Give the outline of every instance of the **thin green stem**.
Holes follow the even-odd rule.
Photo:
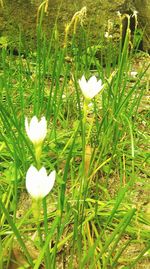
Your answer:
[[[35,156],[37,168],[40,169],[41,164],[41,160],[42,148],[42,144],[40,143],[41,144],[36,144],[34,145],[35,151]]]
[[[44,224],[45,238],[47,238],[48,234],[49,230],[48,232],[48,221],[47,210],[47,206],[46,197],[44,197],[42,201],[43,205],[44,220]],[[51,263],[50,258],[50,243],[47,247],[46,251],[46,255],[45,256],[47,257],[45,257],[47,269],[50,268],[50,261]]]

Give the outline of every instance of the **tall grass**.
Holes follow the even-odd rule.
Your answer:
[[[65,47],[58,43],[53,34],[50,42],[45,37],[42,31],[42,16],[37,29],[37,51],[25,59],[20,55],[15,58],[12,51],[8,54],[7,49],[3,48],[1,52],[0,82],[1,92],[0,108],[1,122],[1,133],[0,148],[1,152],[0,207],[1,228],[0,233],[0,268],[11,268],[11,264],[16,264],[16,268],[59,268],[59,263],[64,268],[107,268],[134,268],[148,251],[149,245],[148,240],[149,236],[148,229],[149,221],[145,213],[132,198],[137,182],[141,182],[147,188],[146,182],[141,178],[141,172],[146,175],[145,168],[147,160],[146,150],[141,153],[138,143],[140,137],[139,128],[136,124],[140,102],[145,93],[146,88],[142,79],[147,69],[142,70],[135,82],[131,84],[129,79],[132,63],[133,51],[129,51],[130,36],[128,30],[123,48],[120,40],[120,48],[113,60],[111,56],[114,50],[113,44],[108,47],[101,46],[101,60],[96,58],[97,44],[90,46],[90,38],[83,27],[79,29],[74,28],[74,33],[67,36]],[[25,116],[32,118],[33,114],[39,117],[46,116],[48,124],[48,134],[43,146],[42,164],[50,171],[55,168],[57,172],[56,184],[52,192],[43,202],[43,214],[38,221],[42,235],[42,246],[40,246],[36,232],[36,226],[32,212],[30,199],[27,194],[22,204],[24,213],[19,217],[17,212],[21,212],[20,201],[25,193],[25,178],[26,172],[31,163],[36,163],[33,149],[26,136],[24,124]],[[87,77],[94,73],[105,82],[104,90],[92,102],[92,106],[87,115],[85,130],[83,124],[83,97],[79,88],[78,81],[84,73]],[[141,245],[136,256],[130,260],[126,254],[131,249],[135,250],[139,244]],[[143,133],[142,140],[143,146],[147,140]],[[103,57],[105,57],[105,68],[103,64]],[[139,157],[141,168],[139,170]]]

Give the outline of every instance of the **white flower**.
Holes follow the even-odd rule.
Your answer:
[[[121,15],[120,11],[115,12],[117,13],[117,16],[121,17]]]
[[[55,170],[50,173],[48,177],[47,174],[47,173],[45,168],[43,167],[38,171],[35,167],[31,165],[27,172],[26,177],[26,188],[29,194],[35,199],[43,198],[44,197],[50,192],[54,185],[56,174]]]
[[[94,76],[92,76],[87,82],[84,76],[82,76],[82,78],[78,81],[83,94],[86,99],[91,99],[97,94],[101,91],[104,86],[103,84],[102,86],[102,81],[100,80],[97,81],[97,78]]]
[[[138,73],[135,71],[131,71],[130,74],[133,78],[136,78]]]
[[[138,12],[139,11],[135,10],[134,9],[132,17],[135,17],[133,16],[137,17],[138,13]]]
[[[111,39],[112,37],[113,36],[108,34],[110,33],[106,32],[105,32],[104,36],[106,37],[104,38]]]
[[[29,138],[33,143],[34,144],[38,144],[42,143],[46,135],[47,131],[47,123],[45,117],[42,117],[40,121],[39,122],[36,116],[34,116],[31,120],[29,125],[28,120],[26,117],[25,122],[25,126],[26,132]]]

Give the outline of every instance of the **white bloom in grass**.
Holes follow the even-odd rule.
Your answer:
[[[29,138],[33,143],[34,144],[41,144],[46,136],[47,130],[47,123],[45,117],[42,117],[40,121],[39,122],[36,116],[34,116],[31,120],[29,125],[28,120],[26,117],[25,122],[25,126],[26,132]]]
[[[105,32],[104,36],[106,37],[104,38],[111,39],[112,38],[112,34],[111,36],[108,32]]]
[[[130,74],[133,78],[136,78],[138,73],[135,71],[131,71]]]
[[[117,13],[117,16],[121,17],[121,15],[120,11],[115,12]]]
[[[135,17],[133,16],[137,17],[138,13],[138,12],[139,11],[135,10],[134,9],[132,17]]]
[[[50,173],[48,177],[47,174],[47,173],[45,168],[43,167],[38,171],[35,167],[31,165],[27,172],[26,177],[26,188],[29,194],[35,199],[39,199],[45,197],[52,189],[54,185],[56,174],[55,170]]]
[[[87,82],[86,80],[84,76],[84,74],[81,79],[78,81],[82,92],[85,98],[87,99],[91,99],[101,91],[104,86],[103,84],[102,86],[102,80],[98,80],[97,82],[97,78],[94,76],[92,76]]]

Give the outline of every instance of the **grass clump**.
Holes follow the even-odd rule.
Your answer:
[[[148,83],[146,77],[148,68],[148,64],[138,72],[134,79],[131,74],[135,50],[129,46],[131,39],[128,30],[123,48],[121,38],[119,46],[117,57],[109,57],[114,49],[113,41],[105,50],[103,46],[100,59],[96,58],[96,49],[100,44],[90,45],[90,37],[86,37],[86,31],[82,25],[77,31],[80,11],[73,18],[66,31],[64,47],[60,45],[53,35],[49,43],[41,32],[43,12],[39,20],[39,24],[37,28],[37,50],[26,57],[19,56],[15,58],[12,53],[8,54],[6,48],[1,49],[1,67],[0,71],[1,103],[1,138],[0,142],[1,160],[0,219],[1,223],[0,240],[1,268],[43,268],[136,268],[143,259],[146,263],[148,259],[149,241],[148,176],[148,154],[147,147],[148,135],[146,128],[148,121],[148,113],[144,106],[141,111],[142,100],[147,96]],[[32,164],[39,169],[42,165],[49,171],[56,170],[56,181],[51,194],[41,200],[42,204],[39,208],[39,217],[35,220],[31,198],[25,190],[25,180],[27,171]],[[31,144],[25,132],[25,118],[35,116],[40,119],[43,115],[47,122],[47,134],[38,158],[36,154],[36,146]],[[79,84],[79,80],[83,74],[88,79],[93,75],[102,80],[103,88],[97,95],[89,99],[83,96]],[[69,35],[71,27],[73,27],[73,34]],[[103,63],[103,57],[105,57],[105,67]],[[96,84],[92,83],[93,91]]]

